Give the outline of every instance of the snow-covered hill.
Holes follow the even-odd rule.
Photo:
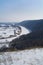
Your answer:
[[[43,65],[43,48],[35,48],[37,49],[26,50],[20,51],[8,52],[3,52],[1,53],[0,51],[0,65]]]

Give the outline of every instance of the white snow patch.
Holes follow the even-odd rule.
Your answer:
[[[38,49],[38,48],[34,49],[28,50],[18,51],[12,52],[8,52],[2,53],[4,52],[1,53],[0,51],[0,65],[43,65],[43,48]]]

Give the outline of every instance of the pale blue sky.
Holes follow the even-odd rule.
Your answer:
[[[43,19],[43,0],[0,0],[0,22],[8,22],[6,21],[11,22],[15,21],[13,22],[19,22],[23,20],[27,20],[36,19]]]

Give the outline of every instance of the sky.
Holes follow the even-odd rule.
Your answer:
[[[0,0],[0,22],[20,22],[24,20],[30,20],[39,19],[43,19],[43,0]]]

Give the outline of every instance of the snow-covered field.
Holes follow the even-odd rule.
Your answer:
[[[43,65],[43,48],[39,48],[39,50],[37,47],[36,49],[26,50],[19,51],[9,52],[3,52],[1,53],[0,51],[0,65]]]
[[[16,37],[13,36],[13,37],[9,38],[10,35],[16,35],[14,34],[14,30],[16,30],[17,31],[17,28],[16,27],[8,27],[7,29],[6,27],[2,27],[0,28],[0,42],[5,42],[7,40],[7,41],[12,41],[12,39],[14,39],[22,35],[30,33],[30,31],[28,30],[25,27],[20,26],[22,31],[21,34],[16,36]],[[2,39],[4,37],[4,39]],[[8,37],[7,39],[6,37]],[[5,29],[6,28],[6,29]]]
[[[15,37],[15,33],[16,32],[18,32],[19,28],[17,27],[12,27],[10,24],[9,27],[6,27],[4,24],[1,28],[0,26],[0,47],[4,46],[4,45],[8,47],[9,45],[8,46],[9,42],[10,42],[14,39],[20,37],[22,35],[30,33],[31,32],[24,27],[20,26],[19,26],[21,29],[22,30],[20,34],[18,36],[17,33]],[[10,38],[10,36],[11,36],[11,37]],[[14,32],[14,31],[15,31],[15,32]]]

